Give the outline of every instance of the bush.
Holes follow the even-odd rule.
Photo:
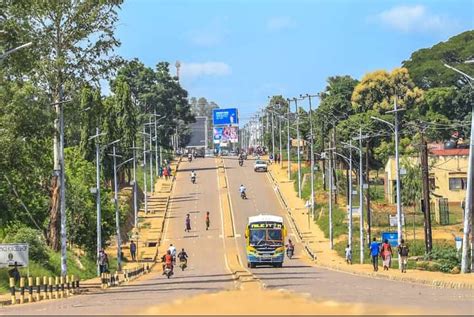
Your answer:
[[[460,266],[460,258],[457,251],[455,247],[451,246],[434,246],[431,252],[425,256],[425,259],[430,259],[436,262],[439,270],[443,272],[451,272],[455,267]]]
[[[29,243],[29,255],[30,259],[41,263],[47,261],[48,257],[46,244],[44,238],[39,230],[37,230],[19,225],[15,225],[8,228],[6,234],[5,238],[3,240],[4,243]]]

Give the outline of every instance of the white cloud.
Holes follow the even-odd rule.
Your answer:
[[[277,31],[294,28],[296,24],[293,19],[289,17],[272,17],[268,19],[266,23],[266,27],[268,31]]]
[[[456,21],[444,16],[438,15],[429,12],[424,5],[412,5],[410,6],[397,6],[382,12],[376,15],[375,19],[380,22],[391,27],[404,32],[417,31],[448,31],[454,27],[456,27],[458,23]]]
[[[231,67],[227,64],[223,62],[205,62],[203,63],[182,63],[181,72],[181,76],[184,78],[190,79],[199,77],[204,76],[225,76],[231,74]]]

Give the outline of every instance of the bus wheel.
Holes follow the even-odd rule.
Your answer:
[[[256,264],[251,262],[248,263],[249,268],[255,268],[256,266]]]

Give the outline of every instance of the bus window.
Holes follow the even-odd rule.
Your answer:
[[[270,241],[275,241],[281,242],[282,240],[282,231],[280,230],[269,229],[268,232],[268,237]]]
[[[265,230],[261,229],[262,230],[250,230],[250,244],[253,245],[258,245],[265,240]]]

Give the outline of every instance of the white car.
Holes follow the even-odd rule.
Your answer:
[[[266,162],[263,160],[256,160],[255,164],[254,165],[254,170],[255,172],[262,171],[267,172],[267,162]]]

